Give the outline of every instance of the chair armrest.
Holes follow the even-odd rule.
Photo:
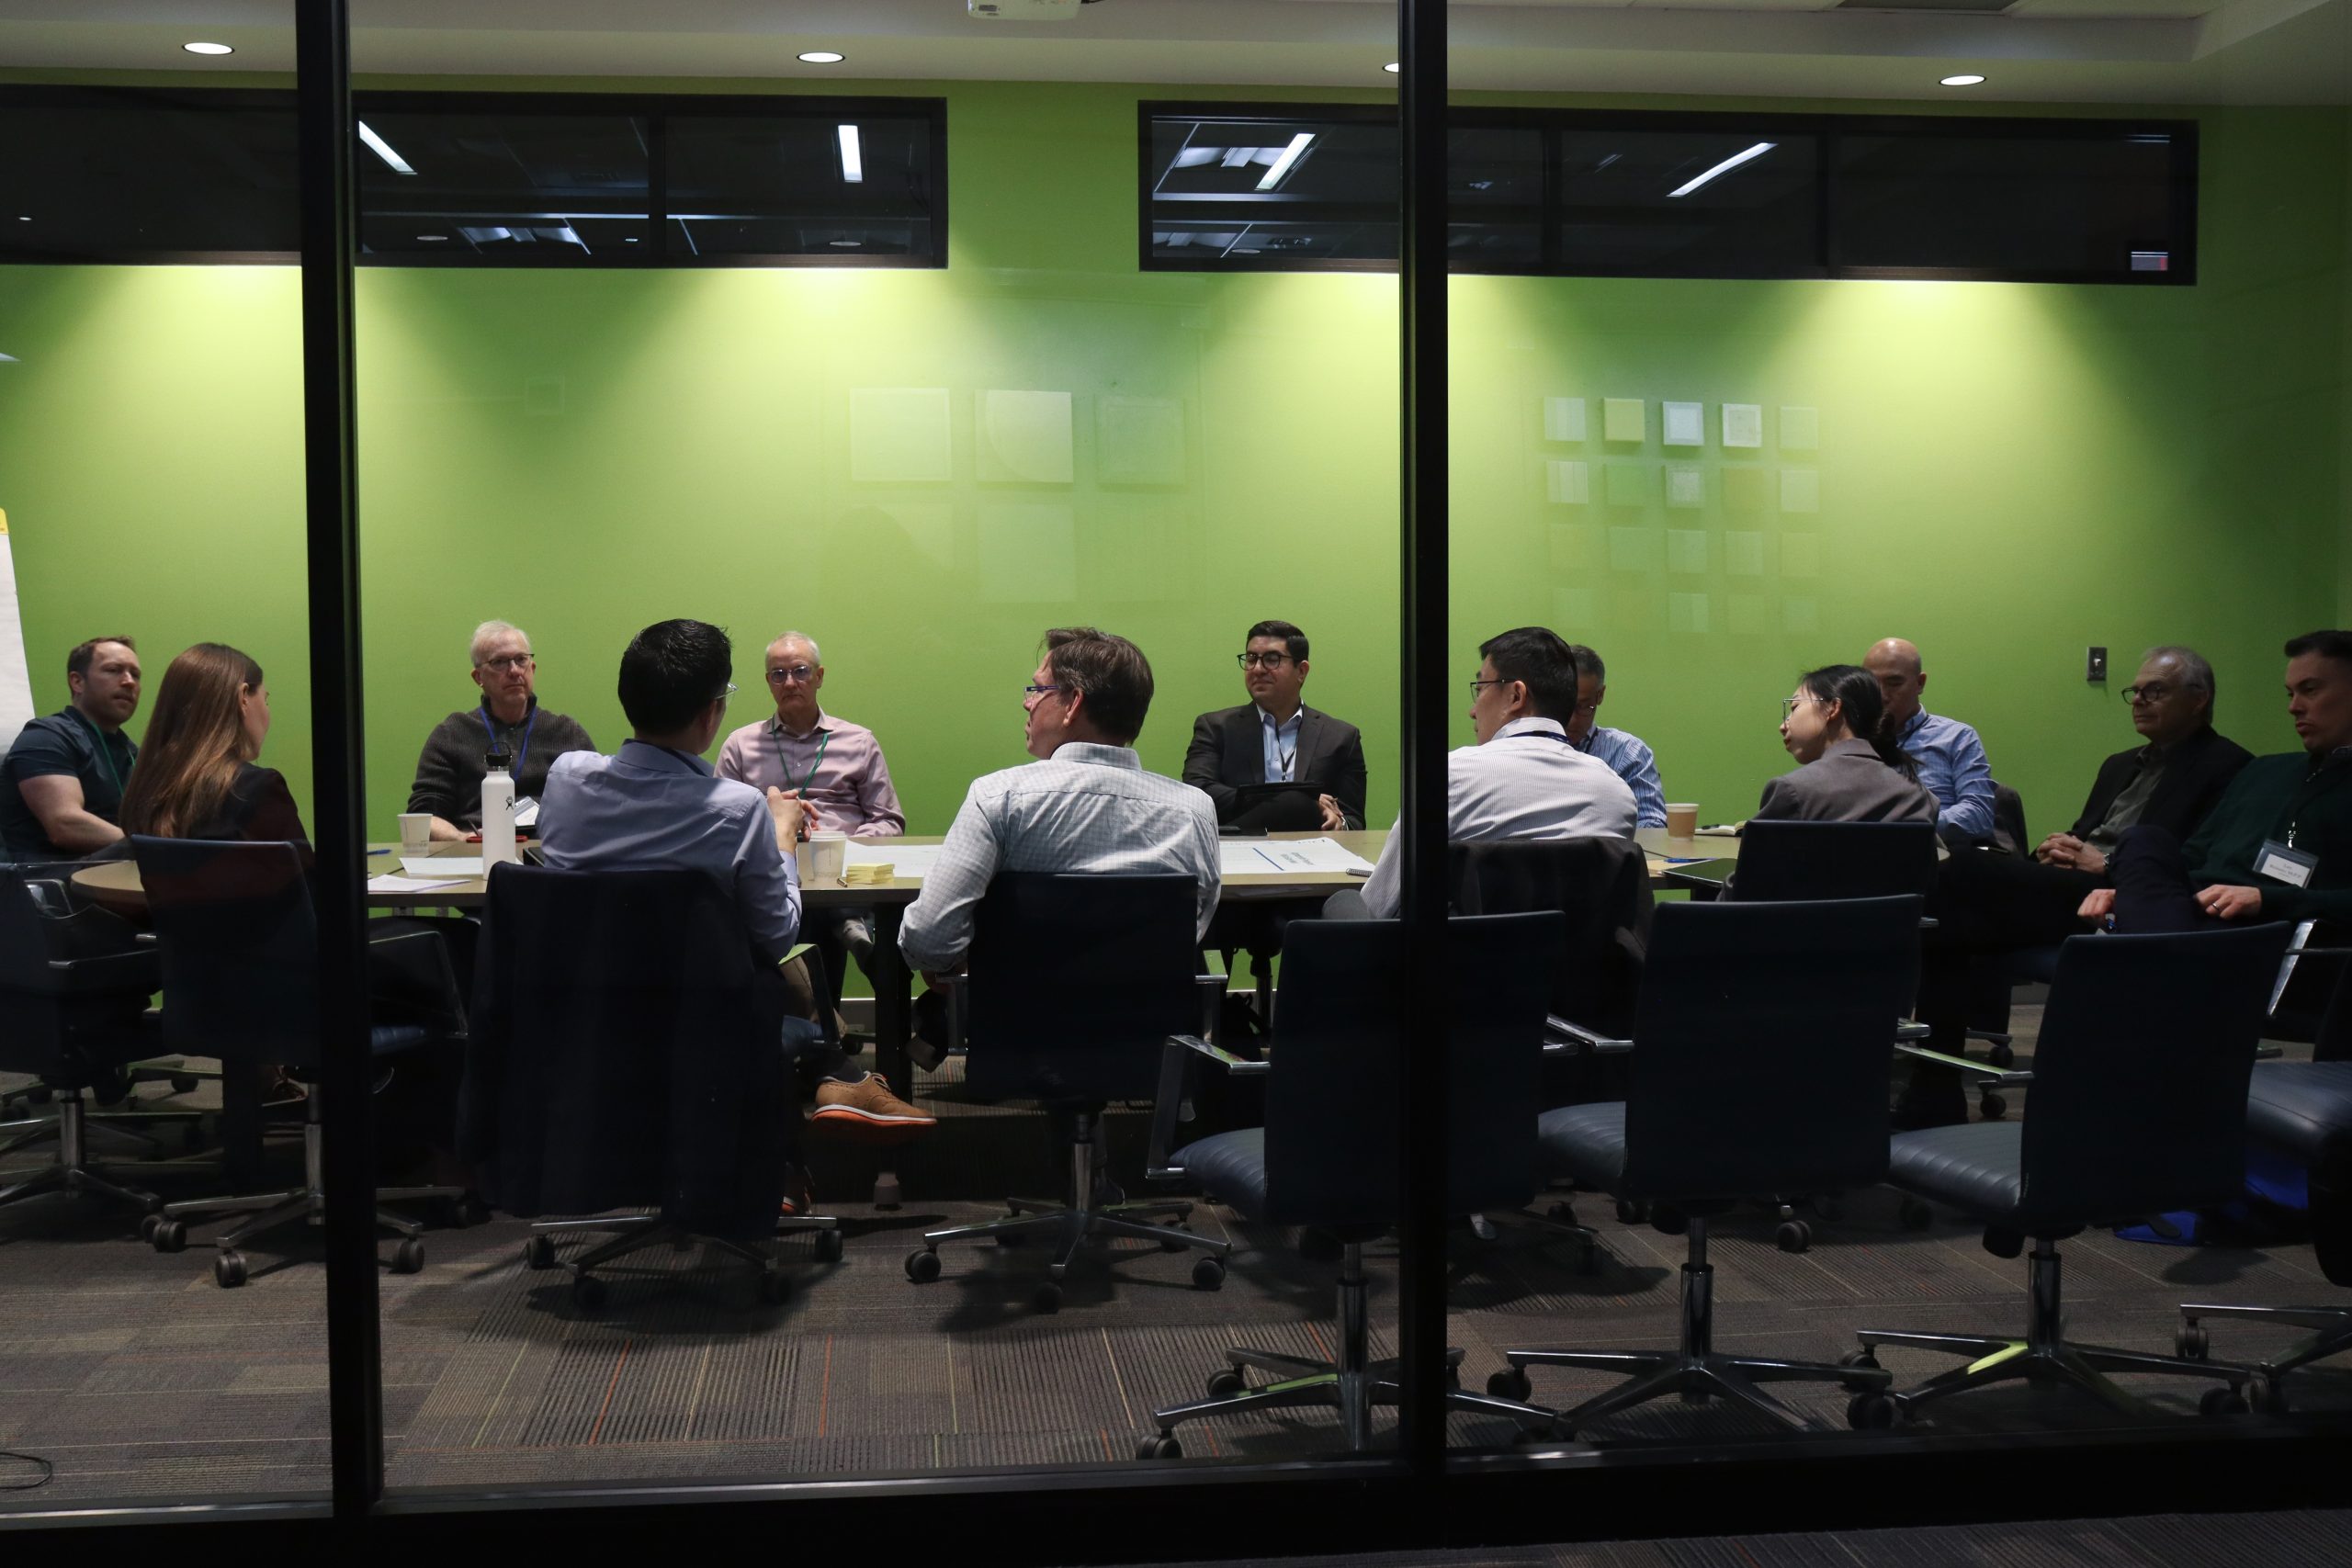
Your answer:
[[[1566,1039],[1545,1043],[1546,1053],[1611,1055],[1630,1053],[1634,1048],[1634,1041],[1611,1038],[1555,1015],[1546,1015],[1546,1030]]]
[[[62,991],[68,995],[141,990],[150,993],[161,989],[160,952],[153,947],[63,960],[50,960],[47,965]]]
[[[2280,1059],[2284,1055],[2283,1046],[2273,1043],[2264,1043],[2257,1045],[2254,1054],[2256,1061]]]
[[[1228,987],[1227,978],[1222,975],[1200,974],[1193,978],[1201,1007],[1199,1025],[1200,1037],[1213,1043],[1216,1040],[1221,1022],[1222,1003]]]
[[[1270,1063],[1243,1059],[1196,1035],[1177,1034],[1166,1037],[1148,1145],[1147,1177],[1155,1182],[1182,1179],[1183,1169],[1169,1163],[1179,1125],[1191,1117],[1190,1105],[1185,1092],[1189,1073],[1197,1059],[1205,1058],[1236,1077],[1262,1076],[1270,1070]]]
[[[1973,1059],[1897,1041],[1894,1048],[1897,1053],[1915,1059],[1945,1066],[1976,1074],[1984,1081],[1979,1087],[2014,1087],[2030,1085],[2033,1074],[2029,1070],[1996,1068]]]
[[[1917,1043],[1929,1038],[1932,1032],[1929,1025],[1911,1021],[1898,1021],[1894,1030],[1894,1039],[1899,1043]]]

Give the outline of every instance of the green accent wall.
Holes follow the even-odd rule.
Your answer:
[[[616,656],[639,626],[675,615],[720,621],[738,636],[739,722],[763,712],[761,647],[788,626],[823,644],[829,707],[881,733],[915,831],[943,830],[971,775],[1021,761],[1019,693],[1046,626],[1088,620],[1135,637],[1153,658],[1160,689],[1142,745],[1148,766],[1176,772],[1194,712],[1242,699],[1232,658],[1250,620],[1285,615],[1314,636],[1309,699],[1365,728],[1376,821],[1396,809],[1396,280],[1379,275],[1144,276],[1135,268],[1135,102],[1170,88],[952,84],[907,86],[949,97],[954,265],[944,272],[740,270],[654,273],[362,269],[357,299],[370,823],[389,838],[425,730],[469,698],[466,637],[493,615],[533,634],[545,700],[617,745]],[[2039,832],[2071,820],[2098,758],[2132,739],[2119,693],[2146,643],[2190,641],[2220,668],[2222,727],[2259,752],[2292,744],[2276,694],[2283,637],[2352,615],[2346,447],[2352,430],[2352,118],[2341,110],[2205,110],[2200,284],[2192,289],[1905,283],[1770,283],[1464,277],[1454,282],[1453,671],[1467,682],[1481,637],[1532,621],[1601,648],[1612,671],[1605,716],[1657,746],[1670,795],[1735,818],[1785,761],[1771,727],[1798,671],[1903,634],[1926,650],[1930,705],[1976,723]],[[62,702],[64,649],[94,631],[136,634],[152,674],[199,637],[236,642],[268,668],[278,723],[264,760],[309,785],[295,275],[290,268],[0,267],[0,474],[42,705]],[[1702,447],[1661,446],[1662,400],[1706,404]],[[1545,441],[1544,398],[1586,399],[1589,440]],[[1763,406],[1763,446],[1722,447],[1721,403]],[[1601,441],[1606,397],[1645,400],[1644,443]],[[1550,500],[1551,463],[1587,464],[1588,503]],[[1818,447],[1786,448],[1781,409],[1818,410]],[[1668,462],[1698,466],[1698,506],[1668,506]],[[2108,645],[2116,677],[2086,686],[2082,649]]]

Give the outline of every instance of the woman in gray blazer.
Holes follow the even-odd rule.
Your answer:
[[[1853,665],[1832,665],[1804,674],[1794,694],[1783,702],[1784,717],[1779,728],[1786,750],[1803,765],[1767,783],[1754,818],[1840,821],[1936,820],[1939,807],[1933,795],[1916,782],[1916,763],[1895,745],[1877,680],[1867,671]]]

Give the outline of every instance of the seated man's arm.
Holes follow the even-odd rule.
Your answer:
[[[466,801],[451,739],[444,736],[445,724],[436,728],[421,749],[407,809],[408,813],[431,813],[430,836],[435,841],[452,841],[463,840],[469,831],[462,824],[463,818],[479,811],[479,797]]]
[[[1347,830],[1361,830],[1364,826],[1368,773],[1360,731],[1351,730],[1348,741],[1340,753],[1332,794],[1340,807]]]
[[[62,850],[78,854],[90,852],[120,840],[125,836],[119,827],[88,811],[80,778],[72,773],[40,774],[18,779],[18,790],[27,807],[38,820],[50,841]]]
[[[859,835],[876,837],[903,835],[906,830],[906,819],[888,771],[887,761],[877,743],[874,749],[870,765],[863,771],[855,788],[865,822]]]
[[[1401,908],[1400,859],[1402,838],[1401,818],[1392,829],[1371,874],[1364,883],[1363,896],[1368,911],[1376,919],[1395,919]]]
[[[765,808],[747,814],[744,840],[736,857],[736,897],[755,947],[771,960],[781,961],[798,939],[802,912],[796,858],[779,848],[779,838],[786,829],[771,802]],[[791,827],[797,831],[797,815],[794,813]]]
[[[1198,716],[1181,774],[1181,780],[1209,795],[1219,822],[1229,821],[1237,810],[1238,793],[1221,780],[1222,746],[1217,713]]]
[[[1634,739],[1628,770],[1622,775],[1634,796],[1637,827],[1664,827],[1667,821],[1662,786],[1654,751],[1645,743]]]
[[[1965,732],[1953,755],[1952,800],[1939,812],[1939,826],[1947,837],[1956,835],[1975,842],[1989,841],[1994,836],[1996,795],[1986,752],[1973,728]]]
[[[904,916],[899,939],[901,953],[911,968],[932,973],[951,971],[962,963],[972,938],[975,909],[1003,862],[1003,846],[987,808],[969,790],[944,840],[939,855],[920,893]]]

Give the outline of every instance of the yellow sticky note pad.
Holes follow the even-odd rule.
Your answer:
[[[0,509],[0,536],[4,536],[7,534],[6,514],[5,509]]]
[[[1607,398],[1604,401],[1604,440],[1612,443],[1640,443],[1645,439],[1645,400],[1641,399]]]

